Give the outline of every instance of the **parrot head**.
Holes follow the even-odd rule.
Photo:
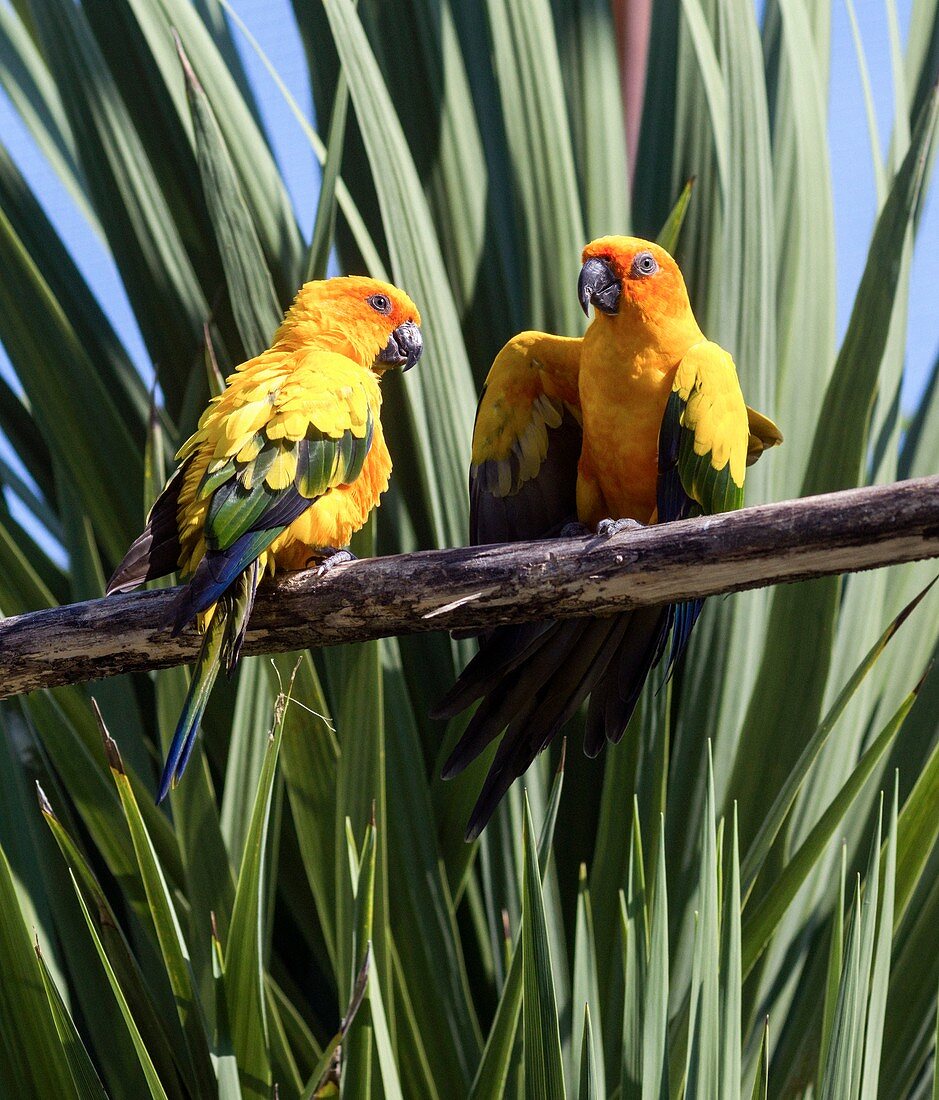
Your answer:
[[[638,320],[648,324],[664,323],[690,315],[690,304],[682,275],[675,261],[667,251],[654,243],[638,238],[622,236],[608,236],[597,239],[586,246],[582,255],[583,264],[578,283],[578,294],[584,312],[589,316],[589,306],[594,304],[597,320],[620,316],[632,323]]]
[[[275,342],[296,347],[308,342],[323,346],[347,356],[379,373],[395,366],[407,371],[419,360],[423,349],[419,312],[407,294],[391,284],[360,276],[344,276],[306,283],[300,288],[275,338]]]

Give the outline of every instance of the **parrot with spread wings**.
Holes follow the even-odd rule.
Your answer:
[[[583,339],[527,331],[510,340],[494,360],[477,409],[470,470],[471,540],[474,544],[533,539],[590,531],[606,537],[628,525],[662,523],[742,507],[746,467],[783,439],[773,422],[745,406],[732,356],[703,335],[693,314],[682,274],[672,257],[658,245],[633,237],[609,236],[593,241],[584,249],[577,293],[585,313],[596,311]],[[699,600],[644,608],[613,616],[501,626],[482,636],[479,652],[435,709],[434,717],[449,718],[481,700],[444,769],[445,779],[459,773],[505,730],[468,825],[467,839],[477,836],[514,780],[524,772],[588,697],[584,749],[589,757],[621,738],[649,673],[667,651],[668,672],[682,653],[703,604]]]
[[[269,349],[237,367],[219,396],[211,400],[194,433],[177,453],[178,467],[154,505],[145,527],[109,581],[107,594],[130,591],[150,580],[178,571],[189,579],[174,605],[174,634],[195,619],[204,635],[188,693],[164,767],[158,797],[161,802],[183,774],[217,673],[223,665],[230,674],[238,661],[259,582],[277,569],[301,569],[316,561],[322,570],[351,556],[345,548],[354,532],[362,527],[388,485],[392,464],[381,429],[379,376],[390,367],[411,368],[422,353],[420,318],[414,303],[394,285],[352,275],[307,283],[300,289]]]

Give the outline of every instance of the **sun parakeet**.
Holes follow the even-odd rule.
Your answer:
[[[132,590],[148,580],[178,571],[189,579],[175,603],[173,632],[197,618],[205,636],[164,769],[158,797],[161,801],[184,772],[219,666],[231,671],[238,661],[258,583],[277,569],[300,569],[319,561],[326,568],[363,524],[387,487],[392,466],[380,422],[380,376],[389,367],[411,368],[422,352],[419,311],[405,293],[388,284],[359,276],[309,282],[300,289],[269,349],[239,366],[202,415],[197,429],[177,454],[178,467],[150,512],[147,525],[109,581],[108,594]]]
[[[704,337],[694,317],[681,271],[663,248],[635,237],[609,236],[586,246],[577,291],[586,314],[592,303],[596,313],[582,340],[529,331],[513,338],[499,353],[490,371],[477,411],[470,472],[471,541],[477,544],[548,537],[583,530],[609,535],[623,525],[659,523],[741,507],[746,467],[783,438],[773,423],[745,406],[731,355]],[[594,757],[605,742],[620,740],[649,672],[665,652],[670,637],[669,670],[682,651],[702,606],[697,602],[643,608],[615,616],[503,626],[482,637],[479,652],[435,711],[437,717],[452,717],[478,699],[482,700],[443,771],[448,778],[462,770],[501,732],[505,732],[468,825],[468,838],[478,835],[515,778],[522,774],[588,697],[585,752]]]

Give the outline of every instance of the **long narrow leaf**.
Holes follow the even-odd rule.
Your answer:
[[[596,1100],[604,1094],[597,1081],[597,1072],[598,1064],[596,1060],[595,1046],[590,1019],[589,1003],[585,1003],[583,1033],[578,1080],[578,1100]]]
[[[452,545],[462,539],[465,528],[464,495],[455,488],[462,485],[465,457],[469,452],[469,423],[475,397],[456,317],[456,311],[424,196],[398,121],[391,110],[388,95],[351,0],[336,0],[325,7],[349,84],[351,95],[373,169],[392,259],[393,274],[417,302],[425,321],[425,360],[418,380],[408,388],[408,398],[416,429],[414,441],[423,461],[429,506],[438,537]],[[428,448],[433,439],[433,455]]]
[[[743,977],[747,977],[781,916],[829,841],[840,821],[873,771],[876,764],[900,730],[904,720],[915,702],[919,685],[906,698],[897,711],[873,740],[837,796],[822,815],[799,849],[791,856],[783,870],[770,889],[753,909],[746,912],[743,928]]]
[[[44,992],[39,960],[30,941],[30,933],[23,918],[6,853],[0,847],[0,961],[5,979],[0,984],[0,1019],[8,1061],[4,1076],[23,1094],[78,1096],[72,1077],[69,1059],[57,1032],[55,1017]]]
[[[907,233],[921,201],[923,182],[931,154],[939,105],[939,89],[924,106],[909,148],[878,219],[848,329],[821,405],[840,411],[837,419],[824,418],[817,427],[801,490],[806,495],[848,487],[858,484],[880,369],[905,260]],[[819,715],[828,671],[839,593],[838,579],[831,578],[776,590],[762,635],[775,641],[766,651],[753,689],[744,728],[756,730],[780,750],[769,772],[780,785],[800,747],[806,743]],[[759,819],[754,773],[745,774],[746,751],[739,756],[734,785],[739,799],[753,806],[753,820],[747,824],[743,834],[749,837]],[[804,645],[804,625],[809,621],[816,623],[817,646]],[[789,684],[800,683],[800,706],[795,713],[789,705]],[[768,773],[762,772],[758,782],[764,783]]]
[[[197,156],[205,195],[226,274],[232,306],[245,349],[249,356],[260,354],[268,345],[280,318],[277,296],[265,260],[262,248],[241,191],[236,172],[217,121],[202,87],[177,36],[176,43],[186,80],[186,89],[192,113]]]
[[[263,925],[266,907],[264,880],[269,820],[279,751],[284,729],[284,717],[290,703],[290,685],[286,693],[279,696],[275,706],[274,724],[269,739],[253,807],[241,866],[239,871],[225,957],[226,988],[229,992],[232,1038],[245,1096],[265,1096],[271,1081],[270,1054],[264,983],[264,959],[265,937]]]
[[[135,1026],[164,1087],[173,1097],[182,1095],[179,1089],[180,1074],[186,1074],[185,1042],[175,1012],[172,1017],[173,1042],[168,1037],[163,1023],[169,1015],[162,1004],[157,1006],[105,893],[80,848],[54,811],[42,787],[37,782],[37,793],[40,810],[68,866],[73,882],[93,904],[96,915],[96,932],[122,996],[135,1021]]]
[[[523,838],[524,864],[524,881],[522,927],[523,1012],[526,1092],[530,1097],[548,1100],[564,1100],[565,1092],[560,1036],[541,880],[534,843],[534,829],[526,796]]]
[[[99,938],[90,914],[77,884],[73,878],[76,894],[90,933],[122,1014],[129,1033],[136,1049],[151,1097],[155,1100],[167,1100],[166,1094],[138,1030],[132,1013],[128,1005]]]
[[[573,1009],[572,1018],[580,1004],[598,1006],[594,1011],[597,1021],[596,1027],[589,1022],[589,1009],[583,1025],[583,1041],[579,1043],[576,1024],[572,1027],[571,1046],[571,1067],[569,1092],[572,1096],[578,1083],[582,1094],[585,1082],[582,1064],[584,1044],[590,1043],[590,1065],[588,1077],[592,1083],[590,1087],[595,1094],[606,1095],[605,1074],[602,1057],[599,996],[592,910],[585,865],[581,865],[577,903],[571,1004]]]
[[[867,1020],[864,1038],[863,1067],[860,1094],[861,1100],[876,1100],[878,1089],[893,937],[895,883],[897,850],[897,820],[899,796],[899,776],[895,772],[893,793],[882,870],[881,901],[877,919],[877,936],[873,952]]]
[[[48,969],[41,951],[37,943],[36,950],[42,981],[59,1039],[63,1049],[77,1094],[83,1100],[106,1100],[106,1094],[93,1064],[57,987]]]
[[[642,1100],[667,1100],[669,1093],[668,1013],[669,993],[669,960],[668,905],[664,856],[665,846],[664,819],[660,819],[659,841],[660,855],[658,860],[650,923],[651,933],[643,1029]]]
[[[725,892],[721,932],[721,962],[720,985],[721,1009],[720,1046],[720,1079],[722,1092],[729,1096],[738,1096],[741,1085],[741,1054],[742,1038],[741,1017],[742,988],[741,931],[741,886],[736,811],[734,806],[731,839],[729,887]]]
[[[812,765],[848,703],[898,630],[921,602],[931,587],[932,583],[919,593],[891,622],[858,666],[839,694],[807,744],[767,813],[744,859],[741,871],[744,899],[748,897],[758,874]]]
[[[174,996],[182,1030],[187,1044],[190,1069],[201,1090],[213,1087],[214,1076],[208,1055],[209,1039],[204,1013],[197,995],[189,958],[189,953],[163,871],[141,815],[116,744],[109,733],[97,706],[95,712],[102,734],[112,776],[124,810],[160,949]]]
[[[343,146],[346,134],[346,120],[349,98],[348,85],[344,73],[340,73],[334,97],[324,164],[308,256],[306,275],[307,279],[325,279],[329,256],[335,230],[336,210],[336,188],[339,176]]]

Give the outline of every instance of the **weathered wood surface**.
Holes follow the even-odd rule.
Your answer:
[[[245,646],[247,653],[275,652],[430,630],[469,629],[540,618],[607,614],[643,605],[746,589],[939,556],[939,475],[890,485],[785,502],[599,538],[577,538],[427,552],[366,560],[338,566],[323,579],[308,571],[285,576],[260,591]],[[194,628],[173,639],[168,630],[176,589],[110,597],[0,620],[0,698],[44,687],[91,680],[127,671],[159,668],[193,660],[200,640]]]

